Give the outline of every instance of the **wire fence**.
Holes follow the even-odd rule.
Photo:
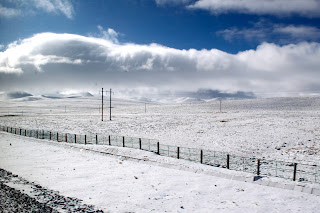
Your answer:
[[[4,126],[0,126],[1,131],[3,131],[19,135],[41,139],[45,139],[59,142],[63,142],[81,144],[89,144],[106,145],[139,149],[156,153],[160,155],[187,160],[207,165],[239,171],[252,173],[261,176],[266,176],[277,177],[290,180],[302,182],[316,183],[320,184],[320,166],[306,164],[262,159],[231,155],[225,152],[182,147],[160,144],[158,140],[110,135],[94,134],[88,134],[84,135],[65,133],[53,131],[25,129]]]

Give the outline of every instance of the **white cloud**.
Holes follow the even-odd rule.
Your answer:
[[[36,8],[41,9],[49,13],[57,13],[55,14],[61,13],[63,14],[70,19],[73,18],[74,12],[73,6],[69,0],[33,0]]]
[[[104,85],[121,88],[151,87],[156,88],[167,88],[181,90],[196,90],[200,88],[216,89],[226,91],[276,92],[320,90],[318,82],[320,75],[319,69],[320,65],[320,44],[306,42],[281,46],[268,43],[261,44],[257,49],[231,54],[216,49],[206,50],[181,50],[162,46],[158,44],[142,45],[129,43],[125,44],[115,43],[107,39],[68,34],[42,33],[27,39],[12,43],[6,50],[0,53],[0,89],[5,90],[11,87],[23,87],[22,90],[28,90],[25,88],[62,88],[75,89],[95,86],[100,87]]]
[[[248,14],[271,15],[282,16],[299,15],[309,17],[320,17],[320,0],[198,0],[193,4],[189,5],[188,8],[195,9],[201,9],[208,10],[215,14],[227,13],[232,12]]]
[[[226,41],[240,40],[244,39],[248,41],[254,41],[260,43],[266,41],[271,41],[271,37],[273,42],[280,43],[286,43],[286,44],[290,43],[295,42],[295,43],[303,41],[317,41],[320,37],[320,29],[315,27],[310,26],[298,25],[292,25],[276,24],[270,23],[265,20],[263,20],[256,23],[254,23],[252,27],[248,28],[240,28],[234,27],[223,30],[217,32],[217,34],[223,37]]]
[[[319,39],[320,37],[320,29],[315,27],[307,26],[300,26],[291,25],[287,26],[277,26],[273,31],[273,32],[282,34],[286,34],[294,38],[305,39],[305,40],[314,39]]]
[[[10,3],[10,5],[14,6],[14,8],[10,8],[4,7],[0,4],[0,16],[4,16],[8,18],[12,18],[13,17],[26,15],[30,14],[34,14],[38,10],[44,11],[48,13],[57,14],[62,14],[66,16],[67,18],[71,19],[74,17],[75,13],[73,6],[70,0],[31,0],[27,1],[23,0],[3,0],[4,2],[6,1]]]
[[[13,17],[18,16],[22,13],[21,12],[19,9],[11,8],[3,7],[0,3],[0,18],[1,16],[4,17],[10,18]]]
[[[235,39],[244,39],[248,41],[259,41],[259,42],[264,40],[267,39],[268,35],[270,32],[265,29],[259,28],[246,28],[240,29],[236,27],[234,27],[227,29],[218,31],[217,34],[218,35],[222,36],[225,40],[229,41],[233,41]]]
[[[119,33],[117,33],[114,29],[110,28],[109,27],[107,31],[106,32],[102,26],[98,25],[97,27],[99,30],[99,34],[98,36],[105,39],[110,41],[114,43],[119,43],[118,39]]]

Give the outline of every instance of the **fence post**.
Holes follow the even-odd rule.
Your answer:
[[[142,145],[141,138],[139,138],[139,149],[141,150],[142,149]]]
[[[200,163],[203,164],[203,150],[200,150]]]
[[[37,131],[37,137],[35,138],[38,138],[38,128]]]
[[[229,167],[230,163],[229,165],[230,161],[230,156],[231,155],[227,154],[227,169],[231,168]]]
[[[157,154],[160,155],[160,144],[161,143],[157,142]]]
[[[177,159],[180,159],[180,147],[177,147]]]
[[[87,136],[85,134],[85,146],[87,143]]]
[[[98,135],[96,133],[96,144],[98,144]]]
[[[67,140],[68,138],[67,139],[67,134],[66,132],[65,138],[65,142],[69,141]]]
[[[21,134],[21,127],[20,129],[20,136]]]
[[[59,136],[57,131],[57,142],[59,142]]]
[[[123,135],[123,147],[125,147],[125,137]]]
[[[16,133],[16,127],[15,129],[15,135]]]
[[[74,135],[75,137],[75,144],[76,142],[76,134]]]
[[[258,159],[257,162],[257,176],[261,175],[260,174],[260,159]]]
[[[25,136],[27,136],[27,130],[25,130]]]
[[[108,139],[109,145],[111,145],[111,136],[109,134]]]
[[[296,181],[296,177],[297,167],[297,163],[294,163],[294,170],[293,177],[293,181]]]
[[[42,139],[44,139],[44,131],[43,129]]]
[[[49,137],[51,141],[51,136],[52,134],[50,130],[50,137]]]

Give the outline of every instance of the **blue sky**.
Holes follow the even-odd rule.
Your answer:
[[[32,79],[45,79],[58,75],[75,82],[91,79],[86,85],[88,90],[94,90],[98,87],[109,85],[121,89],[165,89],[196,91],[200,89],[208,89],[229,92],[243,91],[274,96],[283,95],[320,93],[320,87],[314,79],[320,77],[317,57],[319,53],[320,29],[320,0],[264,0],[258,1],[248,0],[111,0],[80,1],[70,0],[0,0],[0,80],[2,84],[0,90],[43,90],[44,84],[33,83]],[[75,83],[65,84],[61,83],[57,84],[46,84],[49,90],[79,89]],[[80,72],[80,76],[73,76]]]

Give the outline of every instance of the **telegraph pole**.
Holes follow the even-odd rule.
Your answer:
[[[104,92],[108,93],[109,92],[110,94],[110,108],[109,106],[110,110],[110,122],[112,120],[111,117],[112,113],[111,109],[112,107],[111,102],[112,104],[112,96],[111,98],[112,94],[112,90],[110,87],[110,91],[104,91],[103,92],[103,87],[101,91],[102,95],[102,109],[101,107],[102,111],[102,119],[101,119],[103,122],[103,94]]]
[[[112,89],[110,87],[110,93],[109,91],[110,95],[110,122],[112,120],[111,117],[111,111],[112,107],[111,103],[112,99],[111,100]]]
[[[102,108],[101,106],[102,114],[102,122],[103,120],[103,87],[102,90],[102,106],[101,104]]]

